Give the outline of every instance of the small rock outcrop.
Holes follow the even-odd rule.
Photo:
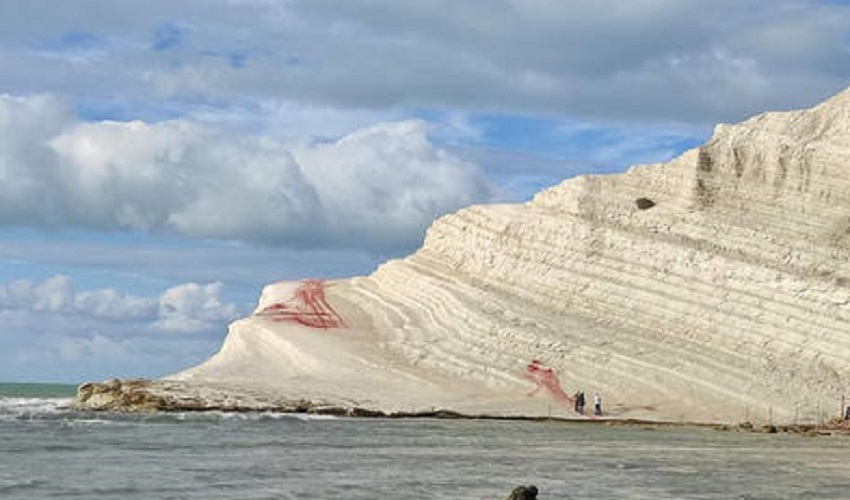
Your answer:
[[[95,410],[100,411],[105,410],[109,411],[122,410],[138,411],[159,410],[168,406],[166,399],[151,392],[152,383],[147,380],[127,380],[111,379],[101,383],[91,382],[85,383],[78,387],[75,405],[77,409]]]
[[[112,379],[102,382],[90,382],[79,385],[73,406],[76,410],[93,411],[141,412],[150,411],[283,411],[303,413],[312,412],[340,413],[345,414],[353,409],[332,407],[319,402],[309,402],[304,400],[283,398],[278,395],[272,395],[249,388],[190,384],[178,381],[135,379],[127,380]]]

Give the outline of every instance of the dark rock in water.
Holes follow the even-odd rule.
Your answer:
[[[537,498],[538,491],[537,487],[533,485],[527,486],[519,486],[515,488],[511,493],[507,500],[536,500]]]

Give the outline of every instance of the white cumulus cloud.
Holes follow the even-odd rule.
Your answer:
[[[159,299],[159,327],[167,331],[189,332],[202,330],[214,324],[223,324],[236,318],[237,314],[235,305],[222,302],[221,293],[223,285],[219,282],[204,285],[189,283],[168,289]]]
[[[99,379],[116,376],[161,376],[192,365],[209,357],[220,345],[229,322],[251,311],[247,304],[240,307],[224,298],[224,286],[220,283],[182,283],[150,296],[129,294],[113,288],[77,290],[72,279],[63,275],[55,275],[41,281],[19,280],[0,284],[0,380],[40,380]]]
[[[286,142],[272,137],[229,134],[189,120],[175,120],[149,124],[139,121],[78,122],[59,101],[48,96],[20,97],[0,96],[0,222],[8,225],[67,226],[101,229],[172,231],[195,237],[259,242],[297,247],[332,246],[377,250],[414,245],[425,227],[436,217],[471,203],[491,199],[491,186],[476,165],[461,160],[434,146],[428,139],[426,125],[418,121],[379,123],[333,141]]]
[[[64,321],[68,331],[92,329],[113,331],[113,335],[120,337],[122,331],[145,335],[156,335],[164,332],[197,333],[218,329],[222,332],[228,322],[234,320],[238,315],[237,306],[222,299],[223,284],[219,282],[206,284],[188,283],[169,288],[157,297],[146,297],[127,294],[111,288],[77,291],[70,276],[56,275],[41,282],[19,280],[6,284],[0,284],[0,313],[16,313],[19,322],[22,318],[31,322],[33,331],[53,321],[60,323]],[[129,327],[120,331],[113,329],[116,322]]]

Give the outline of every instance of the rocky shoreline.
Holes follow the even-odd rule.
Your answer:
[[[820,424],[757,425],[750,422],[732,423],[677,422],[636,419],[600,418],[575,418],[534,416],[472,415],[444,409],[433,409],[422,411],[388,411],[362,406],[354,403],[342,405],[325,402],[275,396],[255,390],[243,390],[235,391],[231,388],[189,384],[181,381],[137,379],[112,379],[102,382],[88,382],[80,385],[71,407],[77,411],[118,412],[123,413],[146,412],[196,412],[211,411],[234,412],[272,412],[359,418],[426,418],[480,420],[542,421],[619,427],[628,426],[649,429],[677,427],[694,427],[736,432],[799,434],[811,436],[838,435],[850,436],[850,421],[836,418]]]

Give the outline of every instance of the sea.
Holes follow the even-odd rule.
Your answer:
[[[60,499],[123,500],[146,499],[362,499],[423,500],[446,499],[493,500],[505,498],[516,485],[537,485],[540,499],[850,499],[850,437],[744,433],[698,428],[625,427],[544,421],[334,418],[272,413],[234,413],[204,412],[136,415],[78,412],[68,409],[74,386],[34,384],[0,384],[0,500]]]

